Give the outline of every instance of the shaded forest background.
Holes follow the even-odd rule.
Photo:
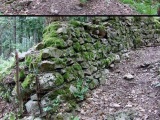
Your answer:
[[[40,42],[42,35],[42,33],[44,25],[44,18],[42,17],[1,17],[0,20],[0,56],[3,58],[8,58],[12,52],[16,49],[18,49],[20,52],[25,51],[36,43]]]

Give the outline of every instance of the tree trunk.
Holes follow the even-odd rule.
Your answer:
[[[14,17],[14,18],[13,31],[14,34],[13,34],[15,46],[15,50],[16,48],[16,17]]]

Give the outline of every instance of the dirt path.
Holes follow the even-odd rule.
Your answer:
[[[155,87],[154,85],[160,80],[160,76],[158,76],[157,71],[159,70],[160,66],[160,47],[147,47],[149,48],[145,48],[138,50],[129,52],[129,59],[124,59],[119,63],[116,66],[114,70],[109,72],[108,79],[105,84],[96,89],[86,101],[82,103],[82,108],[79,114],[81,120],[160,120],[160,89]],[[134,79],[130,81],[125,80],[123,77],[126,73],[130,73],[134,75]]]
[[[31,2],[21,2],[22,0],[16,0],[16,2],[14,2],[11,4],[5,5],[5,2],[1,2],[4,1],[6,0],[1,0],[3,1],[0,1],[0,12],[4,14],[20,14],[39,15],[133,15],[137,14],[136,12],[127,5],[125,5],[119,2],[119,0],[89,0],[85,6],[81,8],[82,7],[78,7],[79,1],[80,0],[34,0]],[[24,0],[22,1],[27,1],[29,0]]]

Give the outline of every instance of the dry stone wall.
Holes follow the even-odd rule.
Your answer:
[[[72,21],[68,23],[62,22],[55,22],[51,24],[44,30],[43,41],[36,46],[34,51],[26,55],[24,60],[25,66],[24,72],[26,77],[22,81],[22,87],[24,96],[31,96],[35,91],[36,86],[35,81],[35,76],[37,75],[39,80],[41,91],[41,102],[44,112],[49,113],[49,111],[60,112],[69,112],[76,108],[76,103],[80,101],[85,99],[86,92],[95,88],[99,85],[105,83],[108,71],[107,68],[113,63],[120,61],[120,54],[125,51],[129,49],[134,49],[139,47],[144,46],[158,45],[160,41],[160,23],[153,18],[139,17],[103,17],[99,18],[94,18],[91,22],[85,23],[77,21]],[[37,114],[41,111],[35,111],[28,107],[28,101],[26,105],[28,112],[33,114],[37,113]],[[53,106],[54,102],[58,102],[57,107]],[[31,99],[29,103],[33,104],[31,101],[36,102]],[[63,107],[63,111],[59,110]],[[63,115],[60,117],[64,117]]]

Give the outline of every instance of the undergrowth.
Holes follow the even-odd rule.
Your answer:
[[[157,13],[158,5],[160,5],[160,3],[158,3],[158,0],[121,0],[123,3],[131,5],[132,7],[136,9],[136,11],[137,11],[142,14],[156,15]]]
[[[11,69],[13,66],[15,61],[14,57],[11,57],[7,60],[3,59],[3,57],[0,57],[0,81],[8,74],[10,74],[11,70]]]

